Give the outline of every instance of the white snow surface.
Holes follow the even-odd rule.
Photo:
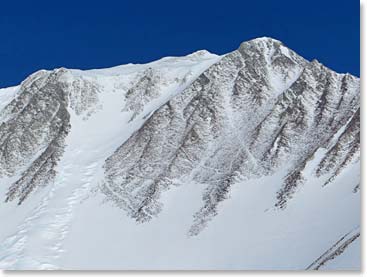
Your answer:
[[[323,153],[316,152],[313,160],[307,164],[307,181],[297,193],[297,201],[291,201],[285,210],[274,209],[276,193],[283,181],[284,176],[281,170],[275,175],[238,183],[231,190],[229,199],[220,203],[219,213],[198,236],[189,236],[188,231],[192,223],[193,215],[202,205],[201,192],[205,187],[196,183],[175,187],[162,194],[163,211],[151,221],[138,224],[110,202],[97,189],[104,176],[103,164],[108,157],[144,123],[155,110],[185,88],[206,69],[222,58],[204,51],[199,51],[182,58],[170,57],[144,65],[125,65],[112,68],[82,71],[69,69],[65,77],[67,82],[82,78],[98,85],[98,102],[91,113],[78,115],[70,107],[71,121],[71,130],[66,140],[66,150],[57,168],[58,173],[55,183],[36,192],[19,207],[15,201],[8,203],[0,202],[0,269],[92,269],[107,270],[130,269],[232,269],[263,270],[305,269],[341,237],[360,225],[360,193],[350,193],[359,178],[359,161],[343,171],[330,186],[322,187],[322,181],[313,176],[312,172]],[[143,112],[130,122],[131,112],[123,111],[124,105],[123,97],[139,73],[151,67],[162,73],[163,80],[159,96],[144,106]],[[359,269],[359,238],[342,254],[326,264],[326,269]],[[18,87],[0,90],[0,109],[15,97]],[[0,199],[4,199],[10,179],[2,179],[6,184],[0,185]]]
[[[0,89],[0,110],[2,110],[6,105],[10,103],[13,98],[14,100],[14,98],[16,94],[19,89],[19,86],[15,86],[13,87],[12,87]]]

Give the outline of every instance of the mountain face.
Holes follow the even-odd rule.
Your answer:
[[[184,57],[169,57],[144,65],[129,64],[108,69],[82,71],[62,68],[51,71],[39,71],[30,76],[19,86],[0,90],[0,217],[5,226],[0,229],[0,268],[7,269],[324,269],[360,269],[360,90],[359,79],[349,74],[338,74],[315,60],[309,62],[275,39],[260,38],[242,43],[237,50],[222,56],[199,51]]]

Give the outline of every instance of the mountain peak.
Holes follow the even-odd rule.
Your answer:
[[[269,43],[269,42],[273,43],[282,44],[282,42],[281,41],[271,37],[269,37],[263,36],[265,37],[260,37],[249,40],[248,42],[257,43],[265,43],[263,42]]]
[[[262,46],[266,45],[271,46],[269,45],[278,46],[282,45],[284,44],[280,41],[276,39],[269,37],[261,37],[257,38],[242,42],[240,46],[240,48],[245,46],[248,45],[255,45]]]
[[[145,64],[129,64],[111,68],[86,71],[62,68],[34,73],[17,87],[0,91],[0,217],[5,228],[0,228],[0,268],[5,269],[183,269],[285,269],[317,268],[330,265],[339,268],[338,258],[358,257],[360,213],[360,154],[359,79],[328,72],[315,62],[308,62],[277,40],[268,36],[241,43],[239,50],[220,56],[201,50],[183,57],[168,57]],[[348,247],[348,255],[344,257],[342,252]]]

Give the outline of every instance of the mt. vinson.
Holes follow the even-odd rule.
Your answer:
[[[84,71],[64,68],[34,73],[18,86],[0,90],[0,221],[0,269],[249,269],[360,269],[360,80],[349,74],[338,74],[314,60],[309,62],[276,40],[269,38],[259,38],[242,43],[237,50],[219,57],[204,50],[182,57],[168,57],[146,64],[129,64],[111,68]]]

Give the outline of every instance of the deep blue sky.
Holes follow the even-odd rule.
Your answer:
[[[184,55],[200,49],[206,49],[215,53],[222,54],[236,49],[242,41],[257,37],[266,36],[277,38],[307,59],[317,58],[322,63],[339,72],[348,72],[359,76],[359,2],[355,0],[313,0],[301,1],[249,0],[195,1],[191,0],[179,1],[146,1],[142,0],[98,1],[63,0],[31,1],[4,0],[0,2],[0,88],[17,84],[30,74],[39,69],[50,69],[62,67],[86,69],[107,67],[128,63],[145,63],[165,56]]]

